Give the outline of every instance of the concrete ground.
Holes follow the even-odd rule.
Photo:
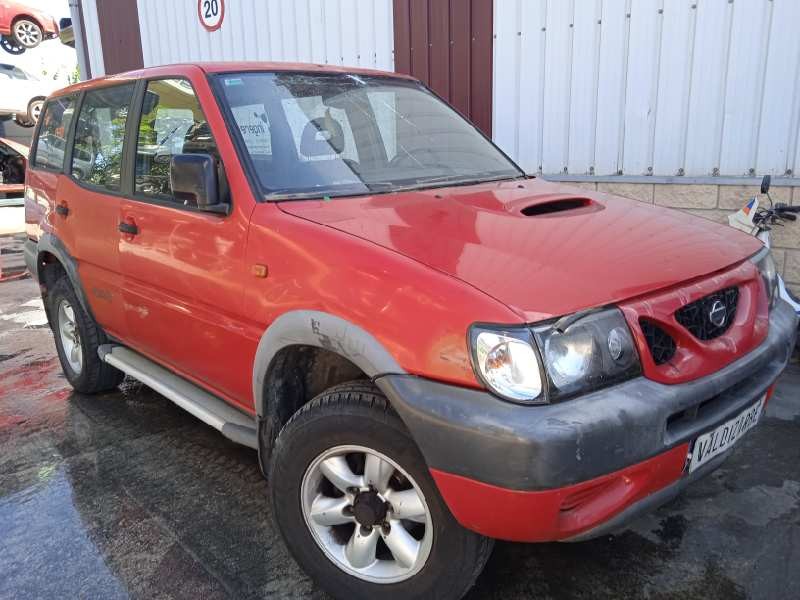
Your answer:
[[[254,452],[235,445],[141,384],[127,380],[119,392],[91,398],[73,393],[63,379],[34,283],[29,279],[0,283],[0,598],[323,598],[291,559],[270,521],[270,508]],[[762,424],[740,441],[722,468],[655,513],[641,519],[621,534],[585,543],[532,545],[500,543],[469,599],[531,598],[723,598],[800,598],[800,367],[795,364],[783,375]]]

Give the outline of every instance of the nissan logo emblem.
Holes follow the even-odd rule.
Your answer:
[[[719,327],[724,326],[727,318],[727,311],[723,302],[719,300],[715,300],[710,309],[708,315],[709,320],[714,326]]]

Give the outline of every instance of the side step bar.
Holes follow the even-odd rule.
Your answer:
[[[207,392],[196,385],[160,366],[143,356],[123,346],[110,344],[101,346],[98,350],[100,359],[150,387],[205,423],[218,430],[226,437],[235,442],[254,449],[258,448],[255,418],[240,411],[221,399]]]

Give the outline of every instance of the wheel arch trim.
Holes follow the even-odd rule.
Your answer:
[[[15,15],[11,22],[11,29],[13,35],[13,28],[16,23],[21,20],[26,20],[34,22],[41,30],[44,39],[45,30],[44,26],[40,19],[36,17],[32,14],[20,12]]]
[[[41,236],[36,244],[36,252],[35,271],[31,274],[41,282],[41,267],[42,263],[41,258],[43,253],[48,253],[54,256],[64,269],[77,296],[80,302],[82,307],[90,317],[94,318],[93,314],[79,276],[78,269],[78,264],[75,258],[69,252],[61,240],[53,234],[45,231]]]
[[[362,328],[344,319],[325,312],[309,310],[298,310],[285,313],[279,317],[269,326],[260,339],[256,353],[253,371],[253,396],[257,415],[260,419],[265,413],[265,388],[270,371],[279,352],[288,347],[302,345],[316,347],[330,351],[347,359],[372,379],[385,374],[405,374],[406,372],[378,340],[371,334]]]

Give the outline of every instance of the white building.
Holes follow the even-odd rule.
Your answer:
[[[529,173],[614,191],[646,201],[697,211],[719,220],[744,202],[764,173],[773,175],[774,199],[791,202],[793,186],[800,182],[800,66],[800,0],[213,0],[223,16],[212,32],[202,22],[203,2],[212,8],[211,0],[72,0],[74,21],[82,23],[83,60],[93,76],[140,66],[203,60],[278,60],[365,66],[414,74],[467,115]],[[789,227],[776,235],[787,279],[800,284],[800,236]],[[800,190],[793,201],[800,205]]]

